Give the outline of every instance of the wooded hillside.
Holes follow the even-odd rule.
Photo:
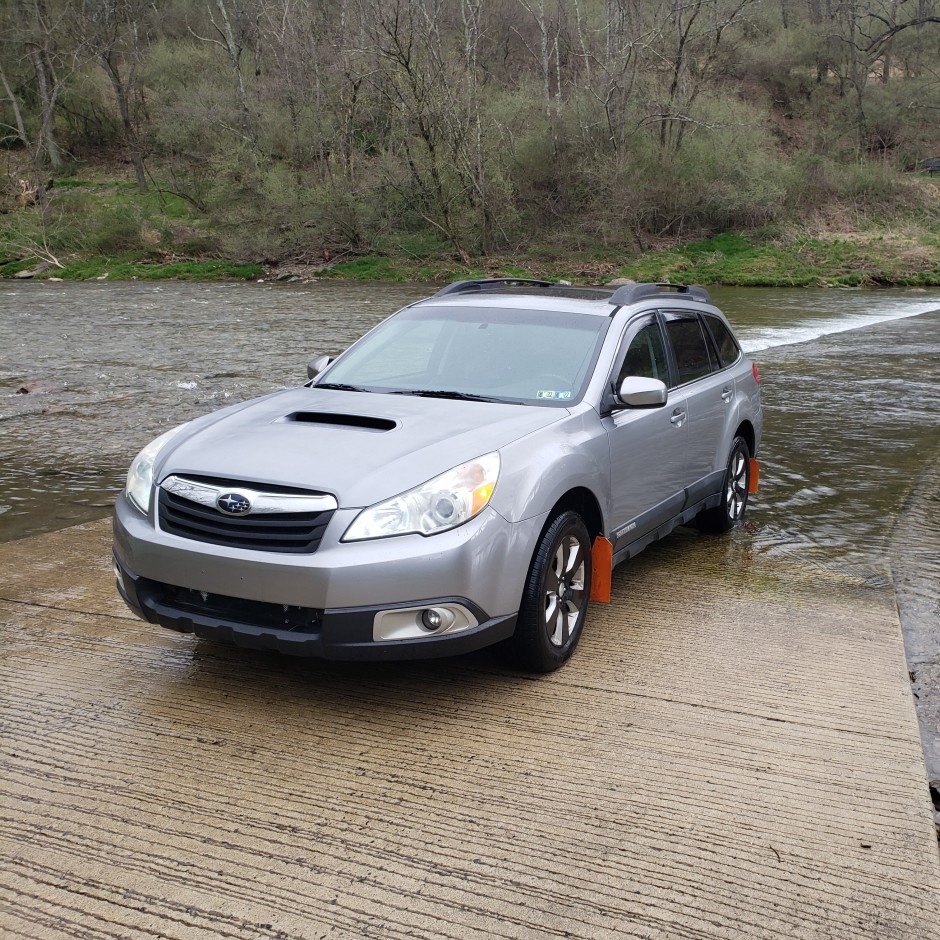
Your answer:
[[[29,240],[50,252],[79,248],[109,254],[152,248],[253,260],[319,259],[370,254],[461,258],[534,249],[596,253],[727,231],[774,233],[794,224],[853,229],[876,222],[936,226],[938,188],[928,185],[929,160],[940,160],[940,9],[936,0],[336,0],[320,3],[278,0],[6,0],[0,6],[0,142],[6,209],[35,202],[36,227],[6,227],[7,242]],[[124,178],[162,208],[157,224],[119,200],[90,215],[79,182]]]

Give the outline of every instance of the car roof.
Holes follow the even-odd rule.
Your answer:
[[[607,318],[617,309],[606,302],[606,298],[590,300],[540,293],[509,294],[503,293],[478,293],[441,297],[432,297],[419,302],[416,306],[493,308],[525,310],[536,310],[575,313]]]
[[[703,288],[661,283],[631,283],[616,287],[582,287],[563,282],[556,282],[509,278],[491,278],[458,281],[446,286],[431,297],[419,301],[418,305],[444,305],[546,310],[544,309],[609,317],[621,307],[634,305],[659,306],[665,301],[672,305],[678,302],[683,306],[690,302],[696,307],[707,306],[713,310],[710,297]]]

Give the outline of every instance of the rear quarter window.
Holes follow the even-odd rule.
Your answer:
[[[722,367],[730,365],[737,360],[741,353],[740,348],[730,330],[720,318],[713,315],[706,314],[705,319],[716,345]]]

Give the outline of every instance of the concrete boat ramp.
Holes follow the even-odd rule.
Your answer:
[[[0,545],[0,775],[0,937],[85,938],[863,938],[940,938],[940,860],[892,589],[788,558],[754,557],[747,536],[716,540],[680,532],[615,572],[613,604],[596,607],[577,655],[561,672],[540,679],[510,671],[492,651],[457,660],[383,666],[310,662],[219,647],[139,622],[124,611],[111,584],[107,521]]]

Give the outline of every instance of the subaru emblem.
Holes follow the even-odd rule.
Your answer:
[[[228,492],[219,496],[216,501],[217,508],[222,512],[231,515],[243,515],[249,512],[251,508],[251,503],[248,498],[238,493],[232,492]]]

